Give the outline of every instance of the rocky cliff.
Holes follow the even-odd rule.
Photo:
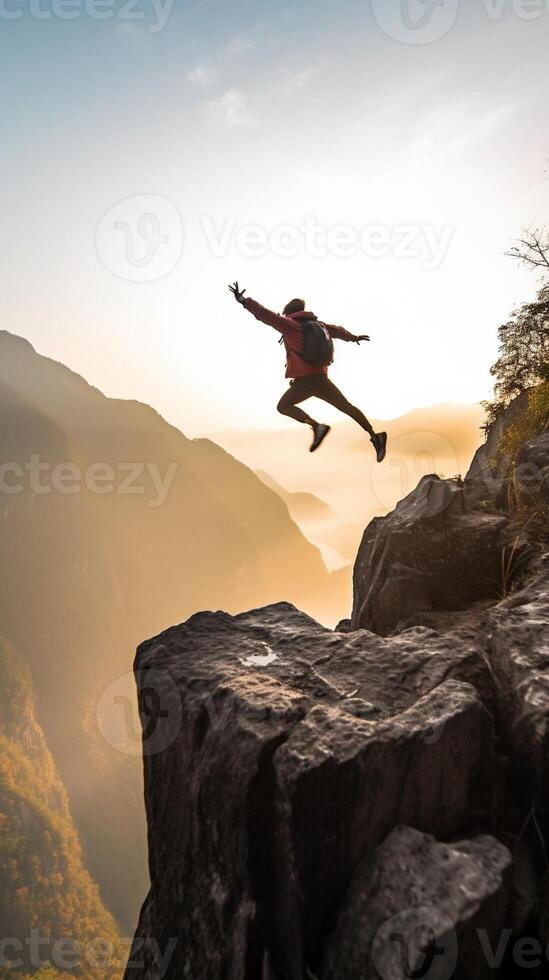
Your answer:
[[[397,510],[367,527],[356,564],[354,616],[332,632],[284,602],[235,616],[222,613],[201,613],[139,647],[135,666],[142,720],[151,889],[143,907],[125,978],[231,980],[400,980],[405,977],[469,980],[494,976],[545,975],[549,920],[547,883],[549,682],[549,556],[546,497],[549,468],[549,440],[545,431],[521,450],[520,465],[499,456],[493,441],[482,450],[465,482],[426,477]]]

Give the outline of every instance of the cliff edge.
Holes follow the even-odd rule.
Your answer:
[[[549,906],[547,894],[549,678],[549,550],[546,519],[549,440],[546,430],[521,449],[519,467],[487,443],[464,481],[428,477],[386,518],[374,520],[365,533],[355,568],[354,616],[332,632],[285,602],[238,615],[204,612],[142,645],[137,652],[136,673],[142,722],[151,888],[144,905],[126,973],[127,980],[199,978],[206,980],[396,980],[411,976],[478,978],[521,974],[516,952],[526,936],[541,963],[549,935]]]

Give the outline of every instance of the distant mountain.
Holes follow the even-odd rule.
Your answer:
[[[126,723],[131,744],[137,721],[132,704],[121,701],[117,678],[129,673],[136,642],[199,610],[223,608],[230,612],[288,598],[325,620],[334,621],[348,610],[348,589],[342,576],[329,576],[319,554],[291,519],[285,503],[248,468],[208,439],[190,440],[145,404],[110,399],[61,364],[38,355],[28,342],[4,331],[0,335],[0,623],[5,636],[31,671],[38,717],[67,790],[74,819],[83,842],[88,867],[100,885],[103,900],[127,929],[147,889],[144,827],[141,802],[141,762],[131,746],[108,743],[98,729],[97,712],[113,716],[102,723],[103,732],[129,711]]]
[[[321,451],[308,456],[309,428],[296,424],[286,428],[263,430],[256,429],[244,430],[227,428],[208,436],[251,466],[255,460],[256,469],[261,471],[265,468],[272,478],[290,489],[297,485],[314,494],[320,486],[330,487],[338,482],[334,477],[343,477],[340,468],[341,461],[348,465],[347,457],[352,455],[355,460],[373,464],[373,456],[369,439],[354,422],[346,420],[332,422],[332,430]],[[413,410],[392,420],[370,419],[377,430],[385,429],[388,433],[390,446],[397,447],[401,455],[435,450],[441,458],[453,458],[454,464],[466,470],[482,436],[481,429],[486,414],[479,404],[443,403]],[[337,456],[338,472],[334,475],[334,460]],[[437,438],[443,441],[436,447],[432,441]]]
[[[211,436],[215,441],[248,465],[269,473],[283,488],[308,492],[325,500],[333,512],[313,527],[306,525],[307,537],[320,547],[326,560],[333,566],[354,559],[364,527],[373,517],[385,515],[414,488],[422,475],[435,472],[444,477],[465,473],[482,436],[484,413],[481,406],[449,403],[415,410],[397,419],[385,421],[371,419],[377,429],[389,432],[387,460],[380,466],[376,463],[369,438],[351,421],[336,421],[321,450],[312,456],[308,453],[309,429],[298,425],[278,430],[260,431],[225,430]],[[291,513],[304,528],[306,519],[296,510]]]
[[[263,483],[275,492],[285,501],[292,516],[297,520],[308,521],[326,518],[332,514],[331,508],[325,502],[315,495],[307,492],[291,492],[286,489],[265,471],[257,470],[256,474]]]

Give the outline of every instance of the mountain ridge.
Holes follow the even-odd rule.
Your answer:
[[[0,463],[6,464],[0,497],[0,623],[4,634],[31,670],[39,720],[70,800],[71,811],[84,849],[86,866],[100,886],[103,901],[126,930],[133,923],[136,907],[147,886],[144,821],[140,804],[140,762],[136,756],[126,757],[105,739],[98,727],[97,710],[108,711],[102,730],[110,731],[123,709],[115,701],[116,683],[131,672],[130,652],[142,635],[154,635],[168,623],[208,606],[231,608],[277,600],[289,591],[297,601],[320,614],[332,604],[334,621],[343,612],[349,587],[346,579],[329,575],[318,552],[290,517],[285,503],[244,464],[208,440],[191,440],[145,403],[111,399],[62,364],[38,354],[29,342],[3,330],[0,334],[0,396],[3,424],[0,434]],[[133,492],[122,492],[129,467],[141,472]],[[92,477],[97,466],[109,474],[107,492]],[[135,694],[127,687],[128,711],[136,718]],[[75,489],[67,492],[60,475],[65,472],[68,486],[77,473]],[[171,484],[166,478],[173,466],[175,474]]]

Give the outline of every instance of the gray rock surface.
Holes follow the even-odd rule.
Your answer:
[[[425,610],[460,610],[479,600],[498,597],[502,587],[502,552],[506,542],[507,518],[501,514],[467,511],[463,487],[460,481],[443,480],[432,474],[423,478],[416,489],[397,505],[396,509],[386,517],[373,520],[364,533],[354,570],[354,600],[352,622],[354,628],[363,628],[386,635],[418,622]]]
[[[372,854],[357,867],[335,932],[331,939],[321,975],[323,980],[399,980],[415,975],[446,980],[453,976],[479,980],[495,975],[484,951],[496,948],[504,930],[510,901],[511,855],[507,848],[491,836],[445,844],[408,827],[401,826],[396,828]],[[482,944],[477,930],[484,930]]]
[[[517,458],[516,477],[524,495],[534,503],[538,502],[547,505],[549,501],[549,430],[526,442],[521,449]]]
[[[473,639],[454,641],[423,628],[387,640],[364,631],[337,635],[285,603],[234,617],[223,613],[198,615],[139,648],[136,665],[144,729],[145,788],[149,831],[151,888],[136,936],[165,948],[174,935],[178,940],[167,977],[259,978],[266,958],[274,975],[301,979],[305,964],[319,965],[326,933],[334,927],[353,867],[401,821],[444,836],[491,821],[494,787],[492,718],[473,685],[491,697],[491,675]],[[157,974],[153,948],[136,946],[127,977],[152,979]]]
[[[466,502],[469,509],[484,507],[491,509],[504,509],[508,506],[509,490],[509,483],[512,477],[512,462],[508,455],[500,450],[506,430],[510,424],[514,424],[526,409],[528,404],[528,393],[523,393],[512,402],[491,428],[485,443],[477,450],[464,482],[464,490]]]
[[[387,516],[373,520],[365,530],[354,568],[352,628],[365,628],[385,636],[413,625],[434,623],[438,614],[469,609],[473,604],[488,600],[494,601],[509,591],[538,553],[540,541],[549,530],[549,431],[543,431],[524,444],[512,460],[506,447],[505,436],[508,426],[517,423],[527,407],[528,401],[526,393],[514,401],[493,426],[485,443],[477,452],[465,479],[443,480],[434,475],[425,476],[414,490]]]
[[[284,907],[295,933],[289,933],[291,949],[301,948],[303,962],[316,965],[324,938],[332,929],[354,866],[397,824],[403,821],[444,836],[454,833],[461,827],[474,828],[491,814],[494,765],[491,719],[470,686],[449,680],[406,711],[382,722],[353,718],[337,708],[314,707],[273,757],[279,794],[278,810],[282,844],[277,866],[293,889],[284,893]]]
[[[490,665],[499,690],[498,698],[504,722],[513,745],[516,777],[531,803],[536,805],[539,812],[549,816],[549,553],[538,562],[537,572],[521,590],[511,595],[492,610],[490,616]]]

